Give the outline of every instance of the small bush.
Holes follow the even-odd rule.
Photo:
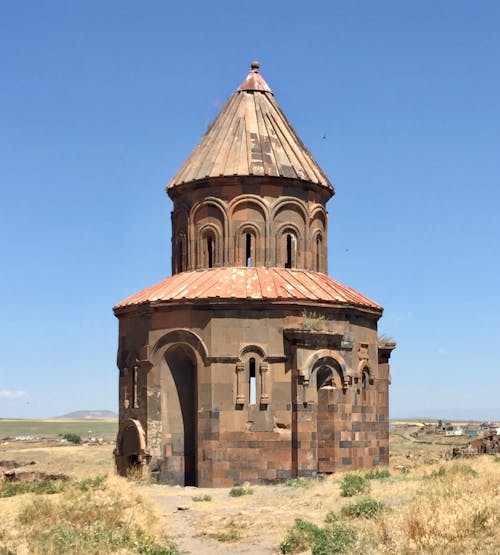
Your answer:
[[[494,459],[493,460],[494,462],[499,463],[500,463],[500,455],[495,455]]]
[[[354,545],[357,539],[357,534],[353,529],[339,522],[335,521],[322,528],[310,522],[297,518],[293,526],[288,531],[284,541],[279,545],[279,552],[283,554],[292,554],[301,552],[311,548],[313,555],[330,555],[338,553],[342,553]]]
[[[386,507],[383,503],[371,498],[367,498],[358,502],[344,506],[341,511],[343,516],[355,517],[359,517],[376,520]]]
[[[301,477],[296,477],[298,478],[291,478],[286,480],[285,482],[285,486],[289,487],[300,488],[307,488],[312,486],[314,482],[310,479]]]
[[[390,471],[386,468],[374,468],[365,473],[365,478],[369,480],[381,480],[386,479],[391,477]]]
[[[473,533],[479,532],[485,529],[487,526],[488,521],[491,515],[487,509],[477,510],[472,516],[471,526]]]
[[[241,537],[241,535],[239,531],[235,528],[230,528],[228,532],[222,532],[215,535],[215,539],[218,541],[222,543],[230,543],[238,541]]]
[[[77,444],[81,444],[82,440],[80,436],[78,434],[74,433],[67,433],[63,435],[63,439],[67,441],[68,443]]]
[[[97,476],[95,477],[87,478],[82,480],[78,483],[78,487],[80,491],[85,492],[96,489],[103,489],[105,482],[105,476]]]
[[[429,474],[424,475],[424,478],[433,480],[436,479],[440,479],[444,478],[447,474],[446,468],[444,466],[440,466],[437,470],[434,470]]]
[[[290,554],[299,553],[306,550],[313,545],[322,532],[318,526],[308,521],[298,518],[296,518],[293,526],[288,529],[286,537],[279,547],[279,552],[282,554]]]
[[[320,331],[322,328],[325,320],[325,316],[316,312],[304,311],[303,314],[303,330],[311,330]]]
[[[341,523],[337,523],[334,525],[323,529],[323,533],[316,541],[312,548],[312,555],[330,555],[340,553],[344,553],[355,545],[357,540],[357,533],[353,528]]]
[[[326,516],[325,519],[325,523],[330,525],[334,524],[338,522],[338,518],[334,511],[329,511]]]
[[[238,497],[246,495],[253,494],[253,490],[252,489],[248,487],[238,486],[233,486],[229,492],[230,497]]]
[[[370,485],[368,481],[360,474],[348,473],[342,479],[340,484],[341,496],[346,497],[352,497],[352,496],[370,492]]]
[[[199,496],[194,496],[192,497],[192,501],[197,502],[210,502],[212,499],[213,498],[209,495],[197,495]]]

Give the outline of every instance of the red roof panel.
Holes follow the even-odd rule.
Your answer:
[[[334,280],[325,274],[316,272],[295,269],[230,267],[198,270],[176,274],[127,298],[115,306],[114,310],[136,305],[174,301],[206,299],[294,300],[310,301],[337,304],[347,304],[382,311],[382,307],[362,294]]]

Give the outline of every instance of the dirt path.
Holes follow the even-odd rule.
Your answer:
[[[314,486],[306,491],[301,488],[291,488],[283,485],[273,486],[252,486],[253,494],[234,498],[229,495],[229,488],[216,489],[154,485],[144,487],[145,491],[159,504],[165,517],[167,532],[175,541],[179,550],[188,552],[194,555],[244,554],[259,555],[273,555],[278,553],[278,546],[284,538],[287,529],[298,515],[307,518],[321,518],[326,508],[319,498],[311,503],[315,497],[314,490],[319,486]],[[210,495],[211,501],[195,502],[192,497]]]

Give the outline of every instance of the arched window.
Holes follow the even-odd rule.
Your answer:
[[[317,390],[322,389],[334,389],[341,390],[345,387],[343,374],[340,368],[329,364],[325,365],[321,365],[317,370],[316,375],[316,386]]]
[[[322,271],[321,257],[322,253],[322,237],[320,233],[319,232],[316,236],[315,245],[315,261],[316,271],[318,272]]]
[[[370,382],[370,374],[369,369],[365,367],[363,370],[362,375],[362,383],[361,381],[362,389],[364,390],[368,389]]]
[[[285,237],[286,242],[285,249],[285,268],[293,268],[295,265],[295,242],[296,244],[295,238],[291,233],[287,233]]]
[[[214,252],[213,237],[209,234],[206,238],[206,242],[207,262],[207,266],[208,268],[212,268],[214,263]]]
[[[176,243],[176,257],[177,261],[176,266],[176,272],[182,272],[187,269],[187,244],[186,235],[182,232],[178,237]]]
[[[253,238],[251,233],[247,232],[245,235],[245,263],[246,267],[250,267],[254,264],[251,263],[254,258],[253,254],[255,253],[253,252],[254,246],[254,241],[252,241]]]
[[[220,254],[218,251],[219,246],[218,243],[218,237],[215,231],[211,229],[207,229],[202,231],[199,243],[200,261],[201,263],[199,267],[204,268],[213,268],[219,265]]]
[[[263,360],[265,356],[262,350],[257,347],[255,351],[247,351],[242,353],[242,359],[236,363],[236,370],[235,397],[236,405],[242,406],[247,404],[250,405],[255,405],[259,404],[260,406],[269,405],[271,396],[271,373],[269,365],[267,361]]]

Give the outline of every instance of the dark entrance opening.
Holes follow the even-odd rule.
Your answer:
[[[129,455],[127,458],[127,465],[128,473],[134,473],[138,471],[140,467],[140,464],[138,455],[133,454],[135,455]]]
[[[170,375],[167,386],[167,410],[168,426],[172,439],[172,456],[179,459],[180,464],[175,466],[182,469],[179,474],[170,476],[170,481],[179,485],[196,485],[196,363],[194,357],[188,349],[183,346],[175,346],[167,351],[165,356]]]

